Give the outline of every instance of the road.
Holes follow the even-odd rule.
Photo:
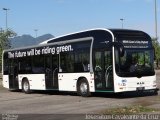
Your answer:
[[[25,94],[21,92],[11,92],[1,87],[0,88],[0,114],[2,115],[1,119],[2,118],[6,115],[11,115],[24,114],[26,115],[21,115],[27,120],[30,118],[36,118],[43,119],[47,117],[48,120],[54,117],[57,119],[57,114],[59,117],[58,119],[68,119],[67,115],[74,119],[75,118],[74,114],[76,114],[76,118],[79,114],[83,114],[84,115],[80,117],[86,118],[85,117],[86,114],[96,114],[100,112],[102,110],[110,108],[114,108],[128,106],[139,104],[137,105],[143,105],[154,108],[160,108],[160,93],[156,96],[146,94],[142,95],[132,94],[119,95],[105,94],[95,94],[94,93],[92,97],[85,98],[77,95],[73,93],[55,92],[46,92],[42,91],[34,92],[31,94]],[[159,88],[160,86],[160,71],[157,72],[157,78]],[[28,116],[30,115],[31,117]],[[15,116],[10,116],[13,117]]]

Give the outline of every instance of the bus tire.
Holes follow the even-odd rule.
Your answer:
[[[22,91],[27,94],[31,93],[29,81],[25,79],[24,81],[23,79],[22,86]]]
[[[154,90],[153,95],[157,96],[158,94],[158,90]]]
[[[83,78],[79,81],[78,82],[77,87],[77,91],[78,95],[82,96],[83,97],[89,97],[91,94],[89,90],[89,86],[88,81],[84,78]]]

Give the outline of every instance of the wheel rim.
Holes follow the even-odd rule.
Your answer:
[[[87,83],[81,83],[80,88],[80,90],[82,94],[86,94],[88,90]]]
[[[25,81],[23,85],[24,91],[28,91],[29,88],[29,84],[26,82]]]

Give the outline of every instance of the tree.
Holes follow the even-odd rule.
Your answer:
[[[156,38],[152,38],[152,42],[155,50],[155,54],[156,64],[157,69],[159,64],[160,58],[160,45],[157,39]]]
[[[9,39],[11,37],[17,36],[15,35],[17,34],[13,31],[9,29],[5,31],[1,29],[0,34],[0,67],[2,63],[2,54],[3,50],[11,48],[11,43]]]

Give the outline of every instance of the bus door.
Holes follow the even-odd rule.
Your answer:
[[[9,62],[10,60],[9,65],[9,88],[12,89],[18,89],[18,64],[16,59],[10,59]]]
[[[94,65],[95,81],[95,85],[97,90],[113,90],[113,76],[112,55],[111,51],[96,51],[94,55],[95,61],[94,59],[95,63]]]
[[[45,58],[45,77],[46,85],[46,89],[58,89],[58,55],[52,55],[54,56],[50,55],[47,55]]]

